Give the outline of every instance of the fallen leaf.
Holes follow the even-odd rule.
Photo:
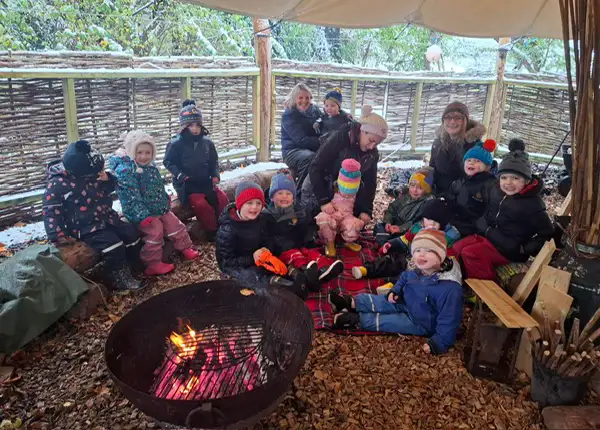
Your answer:
[[[100,396],[109,395],[110,393],[110,389],[108,388],[109,387],[103,386],[96,390],[96,391],[99,397]]]
[[[67,408],[71,408],[69,407],[73,406],[73,403],[69,401],[63,403],[63,407]]]
[[[116,315],[109,313],[108,316],[110,320],[114,323],[118,322],[120,319],[120,317]]]
[[[240,294],[243,294],[241,295],[246,296],[255,295],[255,291],[250,289],[244,288],[240,290]]]

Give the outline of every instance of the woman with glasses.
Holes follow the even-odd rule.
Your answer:
[[[449,104],[444,110],[442,117],[442,124],[436,131],[436,137],[431,148],[430,166],[434,168],[434,186],[436,195],[441,195],[448,191],[451,183],[464,175],[463,164],[463,158],[466,152],[474,146],[476,141],[480,140],[487,130],[484,125],[469,118],[469,110],[465,104],[456,101]]]

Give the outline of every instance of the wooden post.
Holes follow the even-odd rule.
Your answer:
[[[355,117],[357,116],[356,111],[357,107],[358,87],[358,80],[354,80],[353,83],[352,87],[351,110],[351,115]]]
[[[188,76],[181,79],[180,89],[181,93],[180,97],[182,101],[187,99],[191,99],[192,98],[191,83],[191,77]]]
[[[270,130],[270,143],[275,146],[276,128],[276,123],[275,119],[276,113],[276,94],[277,90],[276,85],[276,78],[273,73],[272,78],[271,87],[272,90],[271,95],[271,107]]]
[[[65,113],[67,138],[68,142],[76,142],[79,138],[77,114],[76,97],[74,83],[74,79],[67,78],[62,80],[63,90],[63,98]]]
[[[419,121],[421,103],[423,87],[423,83],[419,82],[416,86],[416,94],[414,99],[412,120],[411,127],[411,136],[410,140],[411,144],[411,150],[416,152],[416,143]]]
[[[253,138],[253,142],[256,148],[258,158],[260,151],[261,128],[260,91],[260,82],[261,80],[259,75],[254,77],[252,84],[252,116]]]
[[[260,161],[268,161],[270,157],[270,141],[271,113],[272,81],[271,44],[271,32],[269,20],[256,18],[252,20],[255,34],[255,42],[254,46],[255,50],[257,64],[260,70],[259,88],[259,101],[260,123],[259,121],[260,135],[257,159]]]
[[[504,84],[504,78],[506,59],[508,50],[506,46],[510,43],[511,39],[504,37],[499,39],[499,45],[498,56],[496,66],[497,74],[497,78],[495,86],[495,91],[491,102],[492,106],[487,136],[498,141],[501,134],[504,111],[504,105],[506,93],[506,88]]]
[[[486,137],[490,136],[489,135],[489,130],[493,104],[494,97],[497,85],[495,81],[494,83],[488,85],[486,99],[486,103],[484,108],[484,112],[483,123],[486,128]]]

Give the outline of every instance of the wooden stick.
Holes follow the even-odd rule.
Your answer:
[[[580,333],[580,322],[579,318],[575,318],[571,329],[570,337],[572,337],[572,341],[568,343],[572,343],[576,345],[579,345]]]
[[[600,327],[594,331],[589,337],[588,339],[593,342],[599,337],[600,337]]]
[[[542,360],[544,351],[549,349],[549,342],[545,340],[542,342],[537,355],[536,354],[536,358],[540,361]]]
[[[575,363],[575,356],[571,355],[558,367],[557,372],[558,373],[562,375],[567,371],[569,367]]]
[[[531,328],[527,328],[526,331],[529,341],[531,345],[531,352],[532,356],[535,356],[536,355],[535,350],[536,352],[536,347],[538,343],[535,340],[533,336],[533,329]]]
[[[555,370],[558,364],[558,362],[562,355],[563,351],[563,344],[559,344],[556,349],[554,353],[547,363],[547,367],[553,370]]]
[[[551,353],[554,353],[559,343],[562,336],[562,332],[561,330],[555,329],[552,335],[551,344]]]
[[[541,361],[541,364],[547,367],[547,362],[548,362],[551,355],[551,354],[550,350],[545,350],[543,353],[543,357]]]
[[[591,319],[590,319],[581,332],[580,337],[582,341],[586,340],[586,337],[591,330],[592,330],[594,326],[600,319],[600,306],[595,312]]]
[[[544,322],[544,332],[542,338],[550,341],[552,336],[552,332],[550,326],[550,322],[547,310],[544,302],[540,300],[540,304],[542,311]]]
[[[570,354],[574,354],[576,351],[577,350],[576,345],[572,344],[568,344],[567,348],[567,352]]]

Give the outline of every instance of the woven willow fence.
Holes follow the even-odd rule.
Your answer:
[[[107,156],[120,146],[119,136],[130,129],[141,128],[151,133],[158,142],[158,160],[160,165],[167,142],[178,132],[178,111],[182,98],[194,97],[203,112],[204,123],[209,130],[220,154],[236,157],[254,153],[248,146],[259,146],[256,123],[258,70],[251,58],[138,58],[123,54],[91,53],[18,53],[0,52],[0,227],[22,220],[29,221],[40,216],[40,198],[45,180],[45,164],[62,154],[68,142],[78,138],[88,139]],[[275,113],[271,126],[271,148],[277,151],[280,145],[280,120],[285,97],[296,82],[305,81],[313,90],[317,104],[328,89],[340,87],[344,96],[343,108],[358,116],[362,104],[368,103],[385,116],[392,132],[382,148],[386,151],[418,149],[430,145],[446,104],[454,99],[468,103],[473,119],[489,123],[491,90],[495,77],[472,77],[385,73],[379,70],[321,64],[310,64],[276,60],[274,64]],[[566,85],[561,83],[536,83],[508,78],[502,136],[502,142],[513,136],[523,136],[531,152],[551,155],[568,128],[568,111]]]

